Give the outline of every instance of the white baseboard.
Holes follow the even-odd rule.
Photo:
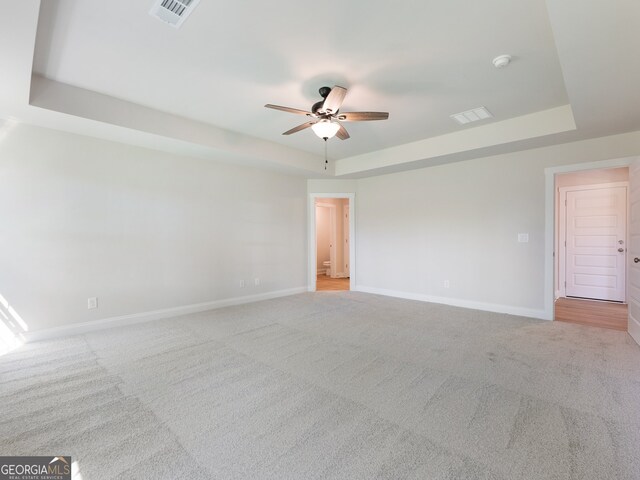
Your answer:
[[[628,332],[635,341],[640,345],[640,323],[636,320],[629,316],[628,323]]]
[[[66,336],[76,335],[98,330],[140,323],[193,313],[201,312],[225,307],[250,303],[307,292],[307,287],[305,286],[252,295],[212,301],[157,310],[113,317],[75,324],[67,325],[30,332],[23,334],[26,342],[45,340]]]
[[[434,296],[423,294],[398,291],[357,285],[355,290],[360,292],[369,293],[400,298],[448,305],[465,308],[508,314],[545,320],[552,320],[544,309],[533,309],[497,304],[481,302],[445,297]]]

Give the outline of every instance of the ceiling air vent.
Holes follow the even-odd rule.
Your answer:
[[[494,116],[484,107],[479,107],[467,111],[458,113],[449,116],[451,118],[461,125],[490,118]]]
[[[149,13],[153,16],[178,29],[201,0],[156,0],[152,8]]]

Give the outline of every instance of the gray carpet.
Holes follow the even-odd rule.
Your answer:
[[[72,455],[84,479],[505,479],[640,479],[640,349],[625,333],[350,292],[325,292],[295,296],[28,345],[0,358],[0,455]]]

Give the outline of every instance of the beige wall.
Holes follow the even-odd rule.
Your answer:
[[[355,180],[356,206],[356,289],[373,292],[518,314],[545,317],[545,168],[640,155],[640,132],[624,134],[488,157],[434,167]],[[313,180],[308,183],[308,191],[330,191],[341,186],[332,181]],[[518,233],[529,233],[529,242],[520,244],[517,240]],[[353,188],[352,180],[346,180],[343,188]],[[449,280],[449,288],[445,288],[445,280]]]
[[[33,330],[181,306],[292,289],[306,285],[308,192],[356,192],[357,289],[492,309],[505,307],[514,313],[535,315],[544,306],[545,167],[640,155],[640,132],[625,134],[357,180],[312,180],[200,160],[20,124],[3,134],[0,147],[0,294]],[[98,297],[98,310],[87,310],[87,297]],[[529,233],[529,243],[516,243],[517,233]]]
[[[352,193],[356,191],[357,185],[357,180],[347,179],[308,179],[307,186],[308,193]]]
[[[628,181],[628,175],[629,171],[628,167],[619,167],[621,168],[598,169],[560,174],[556,175],[555,180],[556,189],[561,187],[572,186],[591,185],[595,184]]]
[[[304,178],[190,158],[19,124],[0,139],[0,293],[33,330],[183,306],[270,293],[306,287],[306,182]],[[98,297],[98,309],[87,310],[87,298]]]

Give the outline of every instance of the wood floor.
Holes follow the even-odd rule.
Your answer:
[[[318,275],[316,283],[316,291],[325,291],[329,290],[334,291],[346,291],[350,290],[350,278],[332,278],[326,275]]]
[[[604,328],[627,331],[627,305],[618,303],[582,299],[562,298],[556,299],[555,306],[555,320],[560,321]]]

